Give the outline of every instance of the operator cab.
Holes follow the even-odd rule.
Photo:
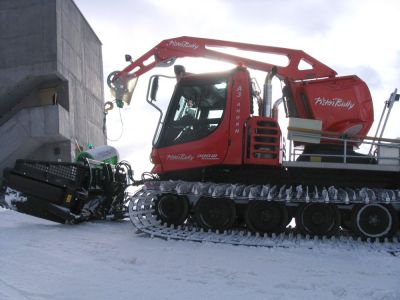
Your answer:
[[[179,80],[176,86],[165,117],[163,127],[161,130],[159,139],[155,143],[155,148],[160,148],[185,143],[204,138],[214,132],[222,122],[226,106],[227,96],[227,88],[228,74],[223,74],[219,73],[212,76],[192,75],[186,75]]]
[[[240,66],[226,72],[199,74],[186,74],[174,84],[172,97],[170,101],[159,101],[169,103],[168,108],[163,110],[154,104],[155,97],[151,97],[150,104],[156,107],[161,114],[160,119],[153,142],[151,160],[154,164],[153,173],[164,174],[170,171],[187,170],[188,177],[200,170],[204,170],[210,167],[233,165],[253,164],[257,163],[262,164],[277,165],[279,161],[279,152],[280,131],[276,121],[271,118],[259,117],[253,116],[253,102],[251,80],[247,69]],[[157,88],[158,80],[150,80],[148,95],[156,95],[153,91]],[[168,93],[159,93],[160,97]],[[168,78],[176,80],[173,76]]]

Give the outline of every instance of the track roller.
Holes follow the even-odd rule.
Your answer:
[[[168,225],[180,225],[187,219],[189,212],[189,204],[188,199],[184,196],[180,196],[173,194],[162,194],[156,202],[156,210],[155,208],[156,213],[162,222],[166,223]]]
[[[364,239],[377,239],[381,240],[392,237],[398,229],[398,215],[394,208],[390,205],[374,203],[374,204],[361,205],[361,204],[353,206],[352,215],[351,221],[354,233]]]
[[[263,233],[279,233],[283,232],[287,225],[288,221],[288,212],[284,204],[275,202],[259,201],[250,201],[244,216],[245,221],[247,226],[251,231]]]
[[[231,199],[221,198],[201,197],[198,201],[195,207],[195,216],[198,224],[202,227],[206,229],[218,230],[222,231],[230,228],[233,224],[236,218],[236,208],[234,203]]]
[[[300,231],[301,233],[306,235],[329,236],[335,235],[338,232],[341,221],[340,220],[340,213],[337,207],[333,205],[318,203],[308,203],[300,205],[300,206],[297,212],[296,218],[296,226]]]

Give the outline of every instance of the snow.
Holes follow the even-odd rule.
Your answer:
[[[400,299],[400,255],[372,247],[345,245],[327,247],[322,243],[315,243],[315,247],[301,246],[286,248],[280,247],[264,248],[178,241],[150,238],[137,234],[128,220],[116,222],[90,222],[77,225],[62,225],[0,208],[0,300],[23,299],[206,299],[383,299]]]

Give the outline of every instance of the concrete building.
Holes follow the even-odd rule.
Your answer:
[[[89,143],[98,146],[106,143],[103,127],[103,114],[104,96],[101,42],[75,4],[72,0],[0,0],[0,7],[0,181],[4,167],[12,166],[17,158],[70,161],[74,160],[77,150],[77,145],[85,147]]]

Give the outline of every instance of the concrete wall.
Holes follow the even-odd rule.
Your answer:
[[[55,73],[57,65],[56,30],[56,14],[55,16],[56,1],[24,0],[0,0],[0,7],[0,114],[4,115],[17,104],[21,104],[23,98],[41,85],[41,83],[50,79],[57,79]]]
[[[104,97],[101,43],[85,19],[72,1],[57,0],[57,46],[58,52],[57,69],[60,74],[69,81],[70,117],[74,125],[71,131],[71,135],[76,138],[80,145],[85,146],[90,142],[96,146],[107,143],[103,131],[103,113]]]
[[[0,171],[6,167],[12,167],[16,159],[20,158],[43,159],[44,154],[48,160],[58,161],[57,160],[67,161],[71,151],[69,125],[69,115],[67,111],[59,105],[48,105],[46,106],[40,106],[32,108],[26,108],[22,109],[0,127],[1,147],[2,158],[0,161]],[[47,145],[52,145],[52,149],[46,149]]]
[[[19,158],[32,158],[50,160],[57,158],[64,160],[73,160],[76,152],[76,143],[84,147],[89,143],[100,145],[107,143],[103,131],[103,110],[104,96],[101,43],[75,4],[72,0],[0,0],[0,140],[5,141],[1,135],[1,127],[14,122],[24,123],[23,116],[18,113],[22,110],[33,110],[37,107],[52,105],[62,108],[68,116],[68,123],[64,124],[69,135],[57,134],[63,138],[58,140],[42,137],[33,142],[29,141],[30,146],[25,149]],[[0,147],[0,168],[4,160],[10,158],[10,153],[6,153],[6,147]],[[34,128],[43,124],[35,118],[31,118],[29,125]],[[12,139],[9,133],[6,139]]]

